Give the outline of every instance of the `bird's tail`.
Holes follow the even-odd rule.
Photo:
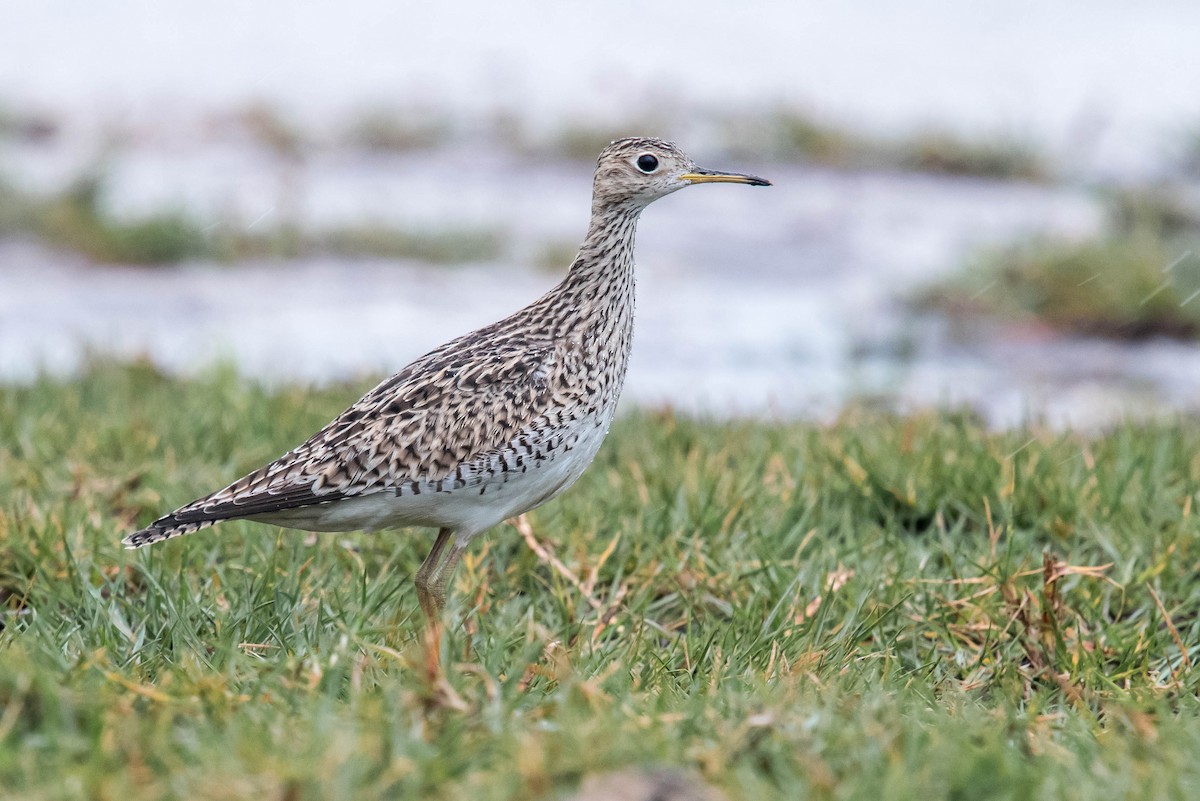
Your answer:
[[[128,549],[136,549],[175,537],[186,535],[213,525],[220,521],[211,519],[180,522],[174,513],[157,520],[149,526],[127,536],[122,540],[122,544]]]

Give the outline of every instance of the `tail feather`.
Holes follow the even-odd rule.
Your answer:
[[[180,522],[172,514],[158,520],[147,527],[127,536],[122,540],[122,544],[128,549],[136,549],[172,538],[192,533],[211,526],[220,521],[214,519]]]

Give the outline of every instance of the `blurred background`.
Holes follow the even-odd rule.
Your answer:
[[[71,374],[99,356],[146,360],[183,375],[229,361],[250,378],[321,383],[391,372],[446,339],[515,311],[560,280],[587,225],[591,170],[600,147],[615,137],[643,133],[677,140],[702,166],[763,174],[775,188],[701,187],[666,198],[646,211],[639,236],[639,318],[626,401],[716,415],[827,418],[851,401],[899,408],[968,407],[997,427],[1029,421],[1093,428],[1118,418],[1200,409],[1200,4],[1183,0],[960,4],[909,2],[503,2],[394,3],[375,1],[152,3],[139,1],[0,3],[0,381],[27,381],[41,373]]]

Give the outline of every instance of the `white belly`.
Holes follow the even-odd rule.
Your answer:
[[[579,421],[564,439],[564,447],[547,452],[543,460],[527,462],[524,471],[510,470],[481,475],[477,483],[442,491],[431,488],[414,493],[388,490],[257,516],[251,519],[309,531],[337,531],[370,530],[415,526],[454,529],[461,538],[468,538],[501,522],[545,503],[572,485],[593,460],[607,433],[611,415],[602,419],[593,418]]]

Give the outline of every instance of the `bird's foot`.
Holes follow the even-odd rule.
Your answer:
[[[451,710],[463,713],[470,708],[449,682],[445,674],[441,656],[442,624],[438,622],[429,624],[423,634],[422,650],[423,654],[423,677],[424,689],[422,701],[426,711],[443,710]]]

